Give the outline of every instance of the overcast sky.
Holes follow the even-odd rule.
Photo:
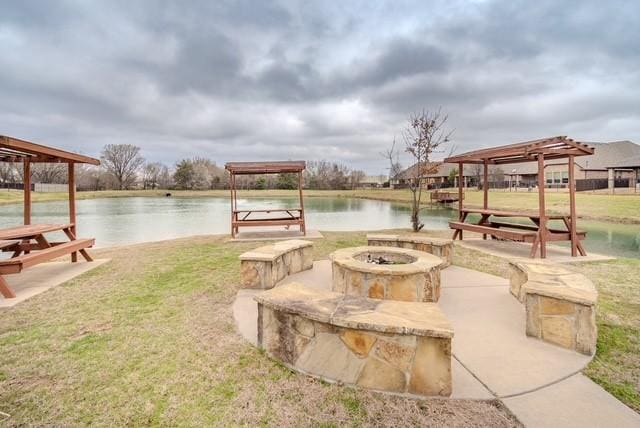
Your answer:
[[[0,133],[97,156],[106,143],[130,143],[140,146],[146,159],[171,164],[182,157],[207,156],[220,164],[232,160],[334,159],[372,174],[385,172],[386,163],[379,155],[403,129],[411,112],[441,108],[448,113],[456,152],[554,135],[568,135],[580,141],[609,141],[627,139],[640,143],[640,1],[419,1],[413,2],[333,1],[276,2],[256,1],[53,1],[0,0]],[[406,167],[410,159],[400,157]]]

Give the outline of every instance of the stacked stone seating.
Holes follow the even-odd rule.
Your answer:
[[[276,284],[287,276],[313,267],[313,242],[302,240],[287,240],[260,247],[240,255],[241,265],[241,288],[266,289],[273,288]]]
[[[510,292],[526,306],[526,334],[563,347],[585,354],[590,355],[595,352],[597,339],[597,328],[595,318],[598,293],[592,282],[582,274],[572,272],[562,266],[534,261],[511,261]]]
[[[453,241],[449,239],[434,238],[418,234],[398,235],[400,234],[367,234],[368,246],[388,246],[412,249],[429,253],[441,258],[443,261],[442,268],[447,267],[451,265],[453,256]]]
[[[420,251],[402,248],[376,246],[366,247],[355,247],[336,250],[330,256],[332,263],[332,290],[346,294],[373,298],[405,301],[438,302],[440,295],[442,258]],[[366,257],[382,256],[398,263],[394,264],[377,264],[368,262]]]
[[[372,299],[347,295],[331,291],[313,289],[293,282],[264,292],[254,297],[258,303],[258,344],[270,355],[295,370],[330,381],[381,391],[418,396],[450,396],[452,387],[451,364],[451,343],[453,332],[452,326],[435,303],[411,302]]]

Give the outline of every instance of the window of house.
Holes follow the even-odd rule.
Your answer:
[[[545,175],[546,183],[548,184],[552,184],[553,182],[553,174],[550,172],[546,172]]]

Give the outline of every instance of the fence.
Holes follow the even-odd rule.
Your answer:
[[[31,190],[35,192],[68,192],[68,184],[38,183],[31,183]],[[9,191],[14,190],[24,191],[24,183],[16,183],[0,182],[0,189],[5,189]]]

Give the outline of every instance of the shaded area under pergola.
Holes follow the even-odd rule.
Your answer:
[[[1,275],[20,273],[22,270],[64,255],[71,254],[72,262],[76,262],[78,252],[88,261],[93,261],[85,249],[94,245],[94,239],[76,239],[76,210],[75,164],[80,163],[99,165],[101,161],[93,158],[38,144],[11,137],[0,135],[0,162],[19,163],[23,164],[24,190],[23,194],[24,208],[24,225],[7,229],[0,230],[0,249],[4,252],[13,252],[11,258],[0,261],[0,293],[6,298],[12,298],[16,296]],[[61,225],[49,224],[32,225],[31,168],[32,163],[66,163],[68,168],[69,204],[69,223]],[[55,231],[62,231],[69,238],[69,242],[49,242],[44,235]]]
[[[532,243],[531,257],[535,257],[539,247],[541,259],[546,257],[546,243],[550,241],[571,241],[571,256],[587,255],[580,242],[586,234],[576,230],[575,176],[574,158],[578,156],[593,155],[594,149],[583,143],[577,142],[565,136],[558,136],[548,138],[473,151],[447,158],[445,162],[458,164],[459,184],[459,222],[450,222],[450,227],[455,230],[453,238],[463,239],[463,230],[482,233],[485,240],[488,235],[495,239],[502,239]],[[537,213],[528,213],[512,211],[489,210],[488,205],[488,170],[490,165],[499,165],[523,162],[538,162],[538,188],[539,204]],[[547,215],[545,205],[544,161],[549,160],[568,158],[570,215]],[[482,209],[465,209],[463,205],[463,164],[483,164],[484,193]],[[529,218],[533,224],[529,225],[494,220],[496,219],[514,217]],[[567,230],[552,229],[548,227],[549,220],[563,220]],[[469,214],[479,214],[482,218],[475,224],[465,222]]]
[[[273,161],[269,162],[230,162],[225,165],[225,169],[230,172],[231,212],[231,234],[234,239],[240,227],[267,226],[285,226],[298,225],[302,234],[306,235],[302,186],[302,174],[307,164],[303,161]],[[282,174],[285,173],[294,173],[298,175],[299,207],[295,208],[239,210],[237,204],[236,176],[241,175]],[[275,213],[281,217],[270,217],[271,213]]]

